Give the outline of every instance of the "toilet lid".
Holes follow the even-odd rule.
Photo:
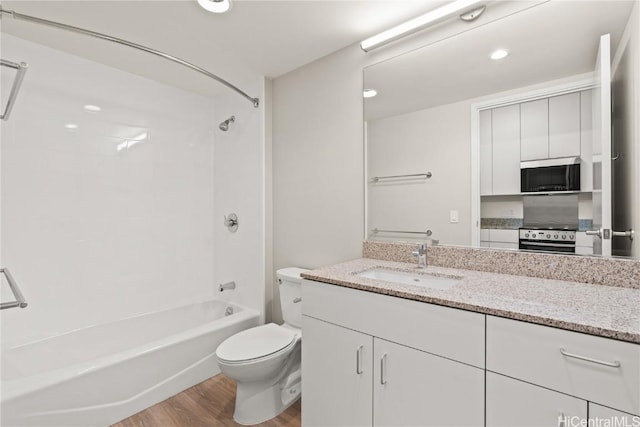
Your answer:
[[[272,323],[264,325],[245,330],[234,335],[222,342],[216,350],[217,357],[223,360],[230,361],[240,361],[261,358],[277,352],[283,349],[293,342],[295,338],[295,332]]]

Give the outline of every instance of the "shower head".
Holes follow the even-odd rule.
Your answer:
[[[226,132],[228,130],[229,126],[229,124],[235,122],[235,116],[232,115],[231,117],[221,123],[220,122],[219,129]]]

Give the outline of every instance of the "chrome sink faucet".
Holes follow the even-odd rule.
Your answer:
[[[418,245],[418,247],[417,251],[412,252],[415,257],[417,257],[418,264],[418,268],[426,268],[427,266],[427,244],[423,243]]]

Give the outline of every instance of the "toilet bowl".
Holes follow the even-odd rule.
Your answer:
[[[301,320],[301,282],[300,273],[307,271],[299,268],[286,268],[277,271],[283,317],[285,322],[282,326],[271,323],[241,331],[221,343],[216,351],[218,364],[223,374],[236,381],[237,387],[234,420],[241,425],[257,424],[273,418],[297,401],[301,394],[301,345],[302,341]]]

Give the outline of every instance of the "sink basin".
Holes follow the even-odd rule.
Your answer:
[[[413,273],[403,272],[381,268],[375,268],[356,274],[360,277],[401,284],[419,286],[429,288],[446,290],[457,284],[461,278],[442,276],[426,273]]]

